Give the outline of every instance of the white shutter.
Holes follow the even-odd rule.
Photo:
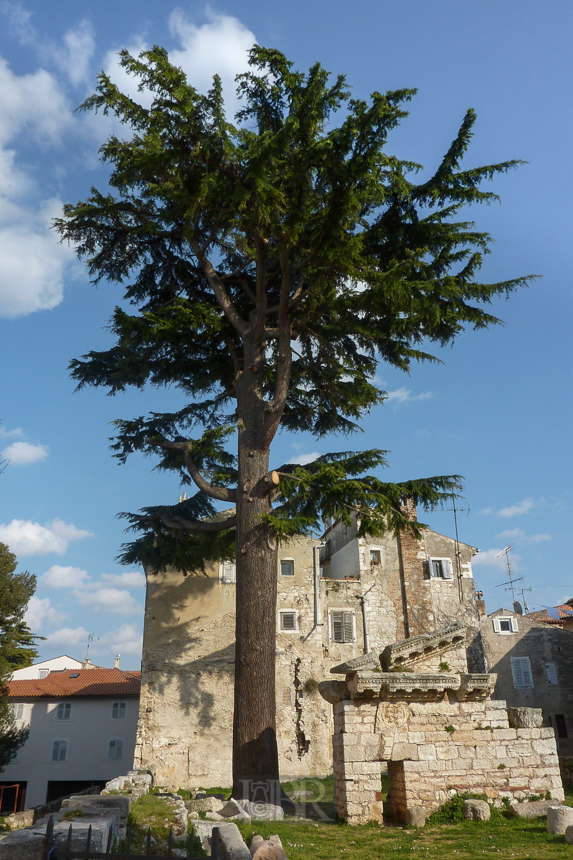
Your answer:
[[[493,621],[493,626],[494,632],[499,633],[501,632],[499,618],[495,618],[491,621]]]
[[[511,658],[511,663],[514,685],[517,688],[533,687],[533,681],[531,671],[530,662],[528,657],[524,657],[520,658]]]
[[[13,710],[14,718],[17,722],[23,720],[24,716],[24,711],[25,707],[24,703],[17,703],[12,706]]]
[[[67,752],[68,742],[65,740],[57,740],[53,742],[52,753],[52,761],[65,761],[67,757]]]
[[[453,572],[452,563],[450,559],[442,559],[443,579],[449,579],[449,580],[453,579]]]
[[[281,611],[280,616],[280,631],[296,631],[296,613],[293,611]]]
[[[334,611],[331,614],[331,636],[333,641],[339,643],[343,643],[343,613]]]
[[[558,685],[558,681],[556,669],[556,663],[545,663],[546,667],[547,677],[549,684],[554,685]]]
[[[225,561],[220,563],[220,577],[222,582],[227,583],[236,583],[236,564],[228,560]]]
[[[120,761],[123,756],[123,740],[118,739],[114,739],[109,741],[108,748],[108,760],[113,761]]]
[[[512,632],[518,632],[518,623],[517,619],[512,617],[511,620],[511,626]]]
[[[351,612],[343,612],[343,624],[344,642],[348,643],[352,642],[354,638],[353,633],[353,618]]]

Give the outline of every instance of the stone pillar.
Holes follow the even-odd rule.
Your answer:
[[[381,790],[381,763],[378,759],[379,751],[379,743],[375,733],[375,720],[376,708],[369,702],[358,703],[351,700],[343,700],[334,706],[334,726],[333,747],[334,769],[334,801],[337,814],[351,824],[361,824],[372,820],[383,822],[383,808]]]

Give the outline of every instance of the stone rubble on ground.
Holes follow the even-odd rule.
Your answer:
[[[547,832],[560,835],[565,834],[567,827],[573,825],[573,808],[566,806],[556,805],[552,805],[548,807],[547,816]]]
[[[491,816],[491,811],[489,805],[486,801],[479,799],[466,799],[463,804],[463,815],[464,819],[476,821],[488,821]]]
[[[282,843],[278,835],[272,835],[265,840],[261,835],[254,835],[250,844],[250,853],[253,860],[289,860],[283,848]]]
[[[531,819],[547,815],[549,807],[559,805],[554,799],[543,800],[524,802],[514,801],[510,803],[509,810],[511,814],[519,818],[527,819]]]

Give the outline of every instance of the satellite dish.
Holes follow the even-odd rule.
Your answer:
[[[520,615],[523,615],[523,609],[521,604],[518,600],[513,603],[513,611]]]

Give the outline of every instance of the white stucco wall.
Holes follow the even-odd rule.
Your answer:
[[[27,724],[30,728],[30,735],[26,743],[19,751],[17,760],[10,763],[0,775],[0,781],[27,781],[26,808],[43,804],[46,800],[48,781],[100,780],[105,782],[132,769],[139,704],[139,697],[115,697],[52,699],[19,699],[24,705],[23,719],[17,725]],[[119,761],[108,761],[108,744],[111,739],[123,740],[123,755]],[[52,761],[53,744],[55,740],[68,740],[67,757],[65,761]],[[112,702],[126,702],[126,714],[124,719],[112,719]],[[57,719],[57,710],[59,702],[71,702],[70,719]],[[17,704],[18,700],[13,699],[11,704]]]
[[[79,661],[66,655],[63,655],[58,657],[43,661],[21,669],[16,670],[12,673],[11,680],[32,680],[39,679],[44,676],[40,674],[41,670],[58,671],[62,671],[68,669],[81,669],[83,664]]]

